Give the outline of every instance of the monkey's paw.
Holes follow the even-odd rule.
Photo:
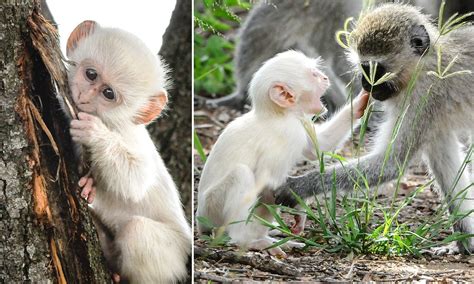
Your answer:
[[[82,189],[81,193],[81,197],[82,197],[90,204],[92,203],[95,197],[96,193],[96,189],[94,185],[94,181],[92,177],[90,175],[86,175],[79,180],[78,184]]]
[[[279,188],[275,194],[275,204],[281,205],[293,208],[298,204],[298,202],[294,196],[291,191],[285,188]]]
[[[295,218],[295,224],[290,228],[292,233],[296,235],[300,235],[303,231],[305,226],[306,221],[306,217],[304,217],[300,215],[295,215],[294,220]]]
[[[70,133],[73,141],[83,144],[87,146],[91,146],[96,139],[106,139],[107,135],[109,131],[103,123],[100,118],[83,112],[78,112],[78,119],[71,120],[70,127]]]
[[[267,236],[265,238],[259,239],[251,242],[248,246],[249,249],[258,250],[267,250],[268,253],[279,258],[287,258],[287,254],[282,249],[289,250],[293,248],[302,248],[306,245],[305,244],[291,241],[289,241],[285,243],[278,247],[275,247],[268,249],[267,248],[273,245],[278,240]]]
[[[113,273],[112,275],[112,279],[113,283],[120,283],[121,279],[120,275],[117,273]]]
[[[436,247],[431,248],[427,250],[424,250],[423,253],[425,253],[438,256],[449,255],[459,254],[461,251],[459,245],[455,242],[453,242],[449,244],[444,246]]]

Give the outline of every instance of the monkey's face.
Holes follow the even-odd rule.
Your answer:
[[[308,81],[306,85],[308,87],[301,91],[301,96],[298,103],[302,108],[305,113],[313,115],[318,114],[325,112],[325,108],[321,101],[321,98],[330,86],[330,82],[327,76],[317,68],[311,68],[307,79]]]
[[[396,96],[406,88],[420,58],[430,49],[430,37],[425,26],[427,21],[414,7],[397,4],[386,4],[365,15],[359,22],[350,37],[351,59],[358,67],[362,85],[365,91],[371,92],[373,97],[378,100],[383,101]]]
[[[109,110],[118,106],[122,100],[118,94],[108,82],[101,67],[89,60],[85,60],[77,64],[75,72],[71,79],[72,81],[70,85],[73,99],[79,110],[85,112],[96,115],[104,114]]]

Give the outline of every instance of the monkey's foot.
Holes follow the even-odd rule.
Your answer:
[[[460,253],[460,249],[457,243],[456,242],[452,242],[451,244],[439,247],[435,247],[425,251],[424,252],[434,255],[440,256],[445,255],[449,255],[458,254]]]
[[[270,230],[268,233],[268,235],[274,237],[279,236],[283,236],[283,234],[280,230],[276,229],[272,229],[274,230]]]
[[[112,281],[115,283],[120,283],[120,275],[117,273],[113,273],[112,276]]]
[[[252,242],[248,244],[248,249],[262,251],[266,249],[274,244],[274,239],[269,237],[265,237],[265,238],[253,241]],[[287,254],[279,247],[274,247],[267,250],[267,252],[271,255],[275,256],[279,258],[287,258]]]
[[[92,177],[90,175],[86,175],[79,180],[78,184],[82,189],[81,193],[81,197],[82,197],[87,200],[87,201],[90,205],[93,201],[95,197],[96,193],[96,189],[94,185],[94,181]]]
[[[305,225],[306,220],[306,216],[304,215],[295,215],[295,224],[290,228],[292,233],[296,235],[300,235],[303,232]]]
[[[258,250],[267,250],[270,255],[276,256],[280,258],[287,258],[287,254],[282,250],[284,249],[289,250],[293,248],[302,248],[306,245],[301,243],[290,241],[287,242],[278,247],[274,247],[269,249],[266,249],[271,246],[276,242],[279,240],[267,236],[267,237],[257,240],[251,242],[248,246],[249,249]]]
[[[293,241],[289,241],[284,244],[280,246],[283,248],[286,249],[291,249],[295,248],[300,249],[305,247],[305,244],[303,243],[301,243]]]

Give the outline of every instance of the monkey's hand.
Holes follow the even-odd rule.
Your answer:
[[[296,215],[294,216],[295,222],[295,224],[290,228],[292,233],[296,235],[300,235],[303,231],[305,226],[306,220],[306,215],[304,214],[300,214],[302,215]]]
[[[94,185],[94,181],[91,175],[87,173],[87,175],[82,177],[79,181],[78,184],[82,189],[81,193],[81,197],[85,199],[90,204],[92,203],[95,197],[96,193],[96,188]]]
[[[110,131],[103,123],[100,118],[83,112],[78,112],[78,119],[71,120],[70,127],[70,133],[73,141],[80,143],[90,148],[98,139],[104,139],[104,137],[107,137]]]
[[[353,114],[355,118],[360,119],[364,114],[365,109],[367,108],[370,95],[369,93],[363,90],[355,100],[354,98],[353,105],[353,110],[354,114]]]
[[[295,197],[291,190],[296,190],[293,188],[292,181],[295,178],[291,178],[291,177],[287,179],[287,182],[275,190],[275,204],[280,205],[281,205],[293,208],[298,205],[298,202]]]

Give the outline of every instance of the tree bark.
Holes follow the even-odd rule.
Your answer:
[[[105,283],[110,279],[85,201],[80,199],[76,189],[77,175],[77,168],[68,131],[68,120],[62,112],[55,94],[68,91],[66,75],[56,31],[39,13],[39,2],[32,0],[2,1],[0,5],[0,115],[0,229],[2,233],[0,240],[0,283],[34,282]]]
[[[178,186],[188,219],[191,215],[192,193],[191,185],[192,177],[191,159],[192,155],[191,143],[192,131],[192,104],[191,95],[192,89],[191,85],[192,81],[192,47],[191,43],[192,21],[192,8],[191,1],[187,0],[177,0],[175,8],[172,15],[170,23],[163,37],[163,44],[159,53],[171,69],[170,77],[173,85],[169,91],[169,110],[156,123],[152,124],[149,128],[161,155],[170,171],[170,172]]]

